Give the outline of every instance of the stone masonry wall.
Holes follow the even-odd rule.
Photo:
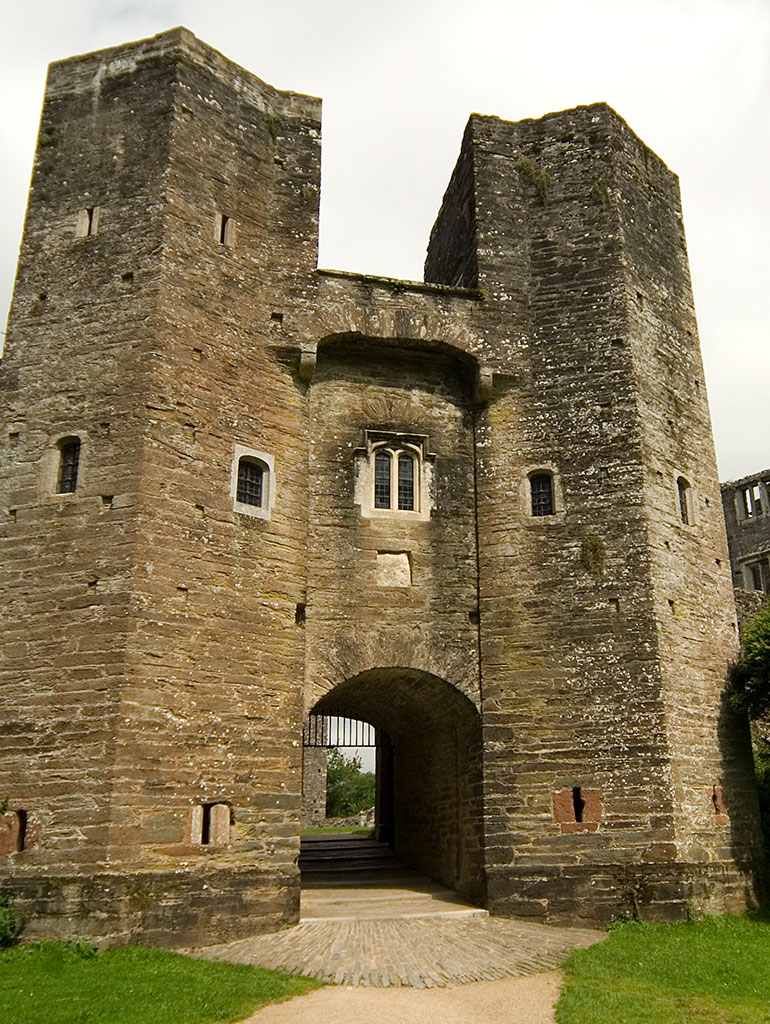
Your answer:
[[[474,115],[429,243],[425,285],[316,269],[320,167],[320,101],[271,88],[179,28],[144,41],[51,66],[0,387],[0,552],[3,616],[0,794],[12,811],[0,854],[33,933],[193,945],[274,928],[298,918],[303,722],[309,711],[363,718],[389,739],[393,768],[379,801],[392,806],[393,844],[412,865],[500,912],[599,922],[637,906],[649,917],[682,917],[690,900],[707,909],[738,908],[752,899],[759,844],[746,738],[721,703],[725,673],[737,645],[733,598],[675,177],[603,103],[515,124]],[[56,487],[62,443],[81,439],[77,487],[69,494]],[[240,457],[260,467],[263,492],[251,505],[235,494]],[[533,516],[531,480],[550,478],[553,508]],[[384,507],[377,455],[388,451],[391,490]]]
[[[770,593],[770,469],[760,473],[721,485],[721,493],[734,585],[737,589]]]

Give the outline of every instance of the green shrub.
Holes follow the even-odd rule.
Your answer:
[[[756,719],[770,713],[770,603],[766,603],[753,621],[746,629],[742,639],[742,653],[737,663],[733,666],[730,682],[730,700],[732,705],[739,710],[746,711],[751,719]]]
[[[14,943],[21,929],[21,921],[13,906],[15,895],[12,891],[0,891],[0,947],[8,947]]]

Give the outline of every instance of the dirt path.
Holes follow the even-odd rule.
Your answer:
[[[515,977],[434,989],[356,987],[330,986],[280,1004],[272,1004],[256,1012],[241,1024],[319,1024],[322,1020],[334,1024],[368,1024],[373,1021],[384,1021],[388,1024],[525,1024],[555,1024],[554,1010],[562,979],[562,971],[550,971],[523,977]]]

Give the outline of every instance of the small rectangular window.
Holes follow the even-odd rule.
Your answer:
[[[531,496],[531,508],[533,516],[549,516],[554,514],[553,493],[553,486],[551,474],[542,473],[534,475],[530,478]]]
[[[60,457],[57,484],[57,493],[72,493],[76,490],[81,442],[77,439],[71,439],[60,444]]]
[[[236,501],[245,504],[261,507],[263,498],[263,481],[264,469],[255,462],[246,458],[240,458],[238,466],[238,475],[236,497]]]

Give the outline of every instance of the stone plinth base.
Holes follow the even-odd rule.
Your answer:
[[[24,923],[22,938],[86,939],[105,947],[134,943],[174,947],[199,946],[251,936],[296,922],[299,915],[299,879],[261,871],[257,868],[206,871],[140,872],[131,875],[104,873],[89,876],[21,877],[10,878],[4,885],[18,896],[14,905]]]

